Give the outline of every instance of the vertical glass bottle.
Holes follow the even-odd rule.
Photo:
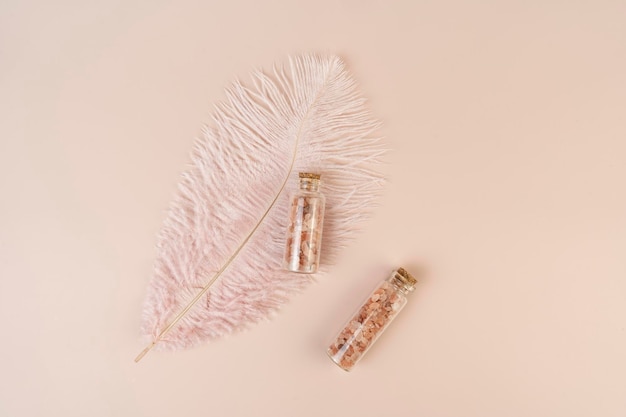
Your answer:
[[[320,180],[320,174],[300,172],[299,177],[299,191],[292,197],[289,212],[289,221],[286,240],[286,247],[284,259],[284,266],[287,270],[300,273],[313,273],[317,271],[319,264],[325,204],[325,197],[319,192]]]
[[[360,360],[406,304],[407,300],[406,295],[413,290],[417,281],[414,277],[403,268],[398,268],[392,272],[391,276],[380,284],[371,294],[342,330],[327,351],[330,358],[344,370],[349,371]]]

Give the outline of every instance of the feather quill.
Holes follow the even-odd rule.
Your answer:
[[[384,152],[375,133],[379,124],[365,107],[365,101],[341,59],[335,56],[303,55],[289,59],[287,66],[275,67],[270,74],[254,71],[250,87],[236,81],[226,91],[226,100],[215,107],[211,123],[196,142],[191,157],[191,167],[184,173],[158,238],[155,267],[144,305],[142,321],[142,333],[150,343],[136,359],[140,360],[150,349],[173,350],[194,346],[244,328],[270,316],[295,293],[300,291],[312,281],[310,276],[288,272],[281,269],[287,218],[288,195],[296,189],[298,171],[321,172],[327,202],[320,270],[323,274],[336,254],[357,232],[359,223],[366,218],[383,185],[382,176],[375,170]]]

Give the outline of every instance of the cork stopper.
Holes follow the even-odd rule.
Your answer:
[[[304,172],[300,172],[299,174],[300,188],[304,190],[313,191],[315,192],[319,190],[320,182],[320,174]]]
[[[320,180],[321,177],[320,174],[303,172],[300,172],[299,174],[299,178],[303,179],[304,178],[315,180]]]
[[[393,272],[393,282],[406,292],[410,292],[414,290],[417,280],[407,271],[404,268],[400,267]]]

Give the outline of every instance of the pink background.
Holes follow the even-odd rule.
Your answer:
[[[339,416],[626,416],[626,3],[622,1],[252,1],[6,1],[0,3],[0,416]],[[267,67],[294,52],[333,52],[343,56],[383,125],[390,151],[385,171],[390,181],[374,217],[365,225],[360,239],[343,252],[336,266],[281,311],[274,320],[205,347],[172,354],[152,353],[137,365],[132,360],[143,347],[138,334],[140,311],[155,254],[155,237],[192,145],[214,102],[223,99],[223,86],[257,66]],[[344,373],[325,356],[325,346],[371,288],[399,264],[424,274],[405,311],[352,373]]]

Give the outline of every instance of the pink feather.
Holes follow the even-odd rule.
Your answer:
[[[311,276],[287,272],[281,269],[287,219],[288,196],[297,186],[297,172],[302,171],[320,172],[322,176],[322,190],[327,198],[321,266],[322,274],[342,246],[346,245],[358,229],[358,225],[367,215],[382,186],[381,176],[374,170],[383,152],[374,133],[379,125],[368,112],[353,80],[338,57],[306,55],[290,59],[287,68],[275,68],[271,75],[255,71],[251,87],[236,82],[226,91],[228,100],[217,105],[210,126],[205,127],[193,150],[191,167],[184,173],[158,239],[158,251],[153,278],[150,283],[143,311],[142,332],[157,348],[171,350],[189,347],[215,339],[267,318],[288,300],[289,296],[304,289],[311,281]],[[166,333],[161,333],[225,266],[224,270],[206,293]]]

